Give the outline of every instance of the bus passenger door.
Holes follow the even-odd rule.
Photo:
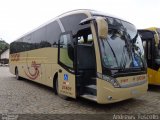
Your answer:
[[[149,68],[153,68],[153,49],[152,45],[153,47],[152,39],[148,39],[143,41],[143,45],[145,50],[145,55],[147,60],[148,66]]]
[[[145,56],[147,61],[148,69],[148,76],[149,84],[152,84],[156,82],[155,77],[155,70],[154,55],[154,40],[152,39],[143,39],[143,44],[145,52]]]
[[[73,60],[74,62],[74,49],[72,40],[72,36],[71,32],[64,32],[66,33],[62,33],[60,37],[58,48],[58,62],[59,66],[58,79],[58,93],[63,95],[75,98],[76,96],[76,91],[75,86],[76,88],[75,79],[75,74]]]

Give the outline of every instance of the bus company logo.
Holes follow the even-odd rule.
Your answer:
[[[133,77],[133,81],[137,80],[135,79],[137,78]]]
[[[63,81],[63,85],[69,85],[69,82],[67,81]]]
[[[123,79],[119,82],[123,83],[127,83],[128,81],[128,79]]]
[[[17,54],[11,54],[11,61],[19,61],[20,57],[20,54],[16,53]]]
[[[40,71],[39,73],[39,68],[41,65],[42,64],[37,64],[36,61],[32,61],[31,67],[33,68],[34,72],[32,74],[31,72],[28,67],[28,71],[27,73],[24,69],[24,71],[27,77],[31,79],[31,80],[35,80],[39,75]]]
[[[137,79],[137,81],[145,80],[146,77],[144,76],[138,76]]]

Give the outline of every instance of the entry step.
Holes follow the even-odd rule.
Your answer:
[[[88,86],[84,86],[91,89],[95,89],[96,91],[97,87],[96,85],[86,85]]]
[[[81,97],[89,100],[97,102],[97,96],[86,94],[82,95],[81,96]]]
[[[84,94],[95,95],[96,97],[97,93],[97,86],[95,85],[88,85],[84,87]]]

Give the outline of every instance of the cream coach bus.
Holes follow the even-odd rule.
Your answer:
[[[116,102],[142,95],[147,92],[148,85],[146,73],[146,64],[144,58],[144,52],[141,40],[134,25],[128,22],[115,17],[91,10],[77,10],[68,12],[59,16],[50,22],[28,33],[11,43],[10,48],[10,69],[11,73],[15,74],[18,80],[22,77],[45,85],[53,88],[57,95],[74,98],[81,97],[103,104]]]

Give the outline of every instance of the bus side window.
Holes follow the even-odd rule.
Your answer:
[[[74,55],[73,57],[74,53],[73,48],[71,41],[72,43],[72,38],[71,34],[67,33],[64,34],[63,33],[60,37],[59,46],[59,59],[60,63],[61,63],[66,66],[70,68],[73,68],[73,61]]]

